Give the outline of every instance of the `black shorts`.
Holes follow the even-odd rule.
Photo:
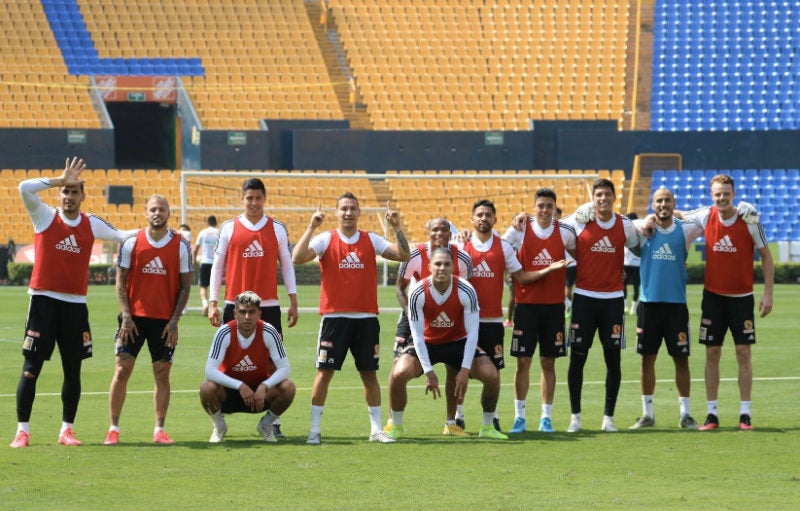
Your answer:
[[[514,323],[510,355],[516,357],[533,357],[537,344],[540,346],[539,357],[561,357],[566,356],[566,345],[564,337],[564,318],[565,308],[564,304],[521,304],[517,303],[514,314]]]
[[[31,295],[22,350],[23,355],[28,358],[44,361],[50,359],[57,343],[62,360],[82,360],[92,356],[92,340],[88,317],[88,309],[86,303],[77,303],[67,302],[42,295]]]
[[[115,352],[117,356],[125,352],[136,358],[144,344],[146,340],[151,357],[153,363],[160,361],[173,362],[174,348],[169,348],[165,345],[166,341],[166,336],[162,337],[163,331],[170,320],[133,316],[132,318],[136,326],[138,333],[134,338],[134,343],[122,344],[119,334],[119,327],[115,335]],[[120,313],[118,316],[118,324],[120,327],[122,318]]]
[[[277,330],[279,334],[282,334],[281,321],[281,311],[279,306],[275,305],[276,306],[266,306],[260,307],[261,313],[260,319],[271,325]],[[235,304],[231,303],[226,303],[223,312],[223,317],[222,322],[225,323],[232,321],[234,318]]]
[[[329,369],[340,370],[346,357],[348,350],[352,353],[357,371],[367,371],[378,370],[379,366],[380,344],[380,325],[377,317],[358,318],[336,317],[322,318],[317,349],[316,367],[320,369]]]
[[[405,311],[402,311],[398,319],[395,335],[394,352],[394,357],[396,358],[403,354],[405,349],[409,346],[413,346],[413,338],[411,333],[409,321]]]
[[[442,363],[459,371],[462,367],[466,338],[455,341],[441,344],[432,344],[426,343],[429,359],[432,366],[438,363]],[[474,360],[478,358],[487,356],[486,352],[479,346],[475,349]],[[412,343],[402,353],[417,357],[416,351]]]
[[[224,387],[226,398],[221,405],[221,410],[223,414],[238,413],[264,413],[264,411],[258,412],[253,411],[244,401],[238,389],[233,389]],[[270,402],[266,399],[264,410],[268,410],[270,407]],[[257,387],[255,388],[251,387],[254,392],[256,391]]]
[[[211,263],[201,263],[199,267],[198,282],[199,287],[210,287],[210,281],[212,265]]]
[[[624,297],[610,298],[595,298],[575,293],[573,301],[569,335],[569,345],[571,350],[576,350],[581,353],[587,353],[592,345],[595,332],[599,334],[600,340],[604,349],[625,349]]]
[[[640,266],[624,266],[624,271],[625,275],[624,284],[626,285],[630,284],[634,286],[640,286]]]
[[[502,322],[479,322],[479,329],[478,345],[490,358],[495,367],[499,370],[505,368],[504,359],[504,335],[505,329]]]
[[[668,303],[658,302],[652,303],[640,302],[637,311],[637,353],[644,355],[657,355],[663,339],[667,347],[668,354],[673,357],[690,355],[689,312],[686,303]]]
[[[740,297],[728,297],[717,294],[704,289],[702,303],[702,312],[699,339],[700,343],[709,346],[722,346],[726,332],[730,328],[735,345],[747,345],[756,343],[754,316],[754,298],[752,294]]]
[[[566,267],[566,277],[565,284],[568,288],[574,286],[576,281],[577,267],[574,263],[571,265]]]

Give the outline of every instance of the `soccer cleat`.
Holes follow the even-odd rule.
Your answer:
[[[318,433],[309,433],[308,438],[307,436],[306,444],[313,445],[317,445],[321,444],[321,433],[317,432]]]
[[[404,427],[401,425],[397,425],[390,423],[385,426],[383,432],[385,435],[394,440],[398,440],[404,437]]]
[[[552,425],[551,419],[548,417],[544,417],[540,419],[538,431],[546,433],[552,433],[555,431]]]
[[[679,427],[683,429],[698,430],[698,424],[690,415],[686,414],[680,418]]]
[[[637,417],[636,421],[633,425],[628,428],[632,430],[650,427],[654,427],[656,423],[653,417],[646,416]]]
[[[223,441],[224,437],[227,432],[228,428],[227,429],[227,424],[223,421],[221,427],[214,425],[211,436],[208,443],[220,443]]]
[[[618,430],[614,424],[612,418],[606,418],[604,417],[601,428],[602,431],[607,432],[618,432]]]
[[[285,438],[281,431],[280,424],[276,423],[273,423],[273,433],[275,438],[278,439]]]
[[[30,434],[20,429],[17,433],[14,439],[10,445],[11,448],[23,448],[29,446]]]
[[[582,425],[580,417],[577,417],[573,416],[570,421],[570,423],[567,429],[568,434],[569,433],[573,433],[581,431]]]
[[[264,441],[272,443],[277,442],[277,440],[274,434],[274,425],[266,422],[266,415],[261,418],[257,426],[258,433],[262,435]]]
[[[70,428],[66,428],[59,436],[58,443],[62,445],[69,446],[81,446],[82,442],[75,438],[73,430]]]
[[[740,417],[739,429],[741,430],[750,431],[748,430],[753,430],[753,426],[751,424],[751,419],[749,414],[741,414]]]
[[[165,445],[171,445],[176,442],[169,436],[167,432],[162,429],[156,432],[153,436],[153,443]]]
[[[463,428],[456,423],[451,424],[446,424],[443,431],[443,435],[451,436],[466,437],[470,435],[466,432],[465,432]]]
[[[493,420],[493,426],[497,431],[502,432],[502,430],[500,426],[500,422],[498,417],[494,417]]]
[[[119,431],[115,430],[109,430],[104,440],[103,445],[118,445],[119,441]]]
[[[521,417],[516,417],[512,426],[508,433],[514,434],[518,434],[522,433],[526,431],[526,419]]]
[[[466,429],[464,417],[460,418],[456,418],[455,420],[455,424],[464,430]]]
[[[704,424],[698,428],[700,431],[704,431],[713,430],[719,428],[719,421],[717,416],[713,414],[708,414],[706,420]]]
[[[395,439],[381,430],[374,432],[370,434],[369,438],[369,442],[390,443],[394,443]]]
[[[479,431],[479,438],[485,438],[507,440],[508,436],[497,430],[490,424],[486,425],[482,425]]]

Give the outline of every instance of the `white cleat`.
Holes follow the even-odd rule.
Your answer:
[[[566,431],[570,433],[580,432],[582,426],[580,416],[572,415],[569,426]]]
[[[258,422],[257,429],[258,433],[262,435],[264,441],[267,442],[274,443],[278,441],[274,435],[274,429],[272,424],[268,424],[266,420],[266,415]]]
[[[227,429],[227,424],[223,422],[221,429],[215,425],[212,431],[211,436],[208,443],[220,443],[223,441],[224,437],[227,432],[228,428]]]
[[[389,443],[393,443],[396,441],[389,436],[383,431],[377,431],[370,434],[369,438],[369,442]]]
[[[602,424],[601,430],[605,432],[618,432],[618,430],[614,424],[613,422],[613,418],[609,417],[604,417]]]
[[[317,445],[321,444],[321,433],[317,432],[318,433],[309,433],[308,437],[306,441],[306,444],[313,445]]]

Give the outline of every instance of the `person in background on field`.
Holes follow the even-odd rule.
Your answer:
[[[293,402],[296,392],[296,385],[289,379],[291,368],[282,341],[282,337],[274,327],[260,319],[262,298],[248,289],[235,297],[234,319],[220,326],[215,335],[209,354],[205,369],[206,380],[200,388],[200,398],[202,406],[212,420],[213,428],[209,443],[221,443],[229,430],[223,414],[239,413],[265,413],[258,422],[256,429],[265,442],[277,442],[273,424]]]
[[[447,373],[445,392],[463,400],[468,380],[471,376],[482,382],[484,387],[481,397],[483,420],[479,433],[480,438],[505,439],[509,438],[492,425],[500,388],[499,373],[486,354],[478,345],[479,317],[478,298],[474,288],[464,279],[453,274],[453,254],[446,246],[433,249],[429,265],[431,275],[420,280],[410,289],[408,311],[414,347],[405,349],[393,368],[392,384],[389,390],[392,395],[392,427],[388,434],[394,441],[404,436],[403,416],[407,401],[407,385],[410,380],[424,374],[426,379],[426,394],[430,391],[435,399],[441,395],[438,378],[432,366],[440,362],[445,364]],[[448,401],[446,430],[449,426],[454,426],[455,400]],[[457,436],[468,436],[463,430]]]
[[[630,250],[629,248],[625,247],[624,252],[624,270],[625,276],[623,292],[623,296],[625,300],[625,308],[629,310],[630,315],[636,314],[639,299],[640,289],[640,271],[641,259]],[[627,299],[627,287],[629,284],[633,286],[633,293],[629,309]],[[633,212],[627,214],[628,219],[632,221],[638,219],[638,215]]]
[[[59,348],[63,372],[62,397],[62,423],[57,443],[69,446],[77,446],[82,444],[74,435],[73,426],[81,395],[81,361],[92,356],[92,341],[86,302],[90,256],[95,239],[119,242],[137,231],[119,231],[100,217],[81,212],[81,206],[86,197],[82,175],[86,165],[81,158],[66,159],[65,169],[59,178],[35,178],[22,181],[19,188],[23,203],[33,223],[36,255],[28,292],[30,299],[22,349],[24,360],[16,395],[17,431],[11,447],[20,448],[29,446],[30,436],[29,423],[36,391],[36,385],[45,361],[49,360],[57,344]],[[51,188],[56,188],[60,207],[55,209],[45,204],[37,194]]]
[[[285,225],[275,219],[264,214],[264,206],[266,199],[266,187],[260,179],[252,178],[244,181],[241,187],[241,197],[244,213],[222,224],[212,266],[210,282],[208,316],[212,325],[217,327],[234,319],[235,297],[249,288],[262,298],[260,318],[273,326],[282,336],[281,313],[278,297],[278,264],[290,303],[287,313],[287,324],[290,329],[296,324],[298,317],[296,279],[289,248],[289,236]],[[225,278],[224,311],[218,309],[218,297],[224,274]],[[279,421],[274,424],[274,433],[277,438],[283,437]]]
[[[321,420],[329,386],[335,372],[341,369],[348,350],[351,352],[363,384],[371,426],[369,441],[384,443],[394,442],[381,429],[381,391],[377,378],[380,350],[377,289],[377,254],[391,261],[406,261],[409,256],[409,246],[401,227],[399,213],[390,209],[388,201],[385,218],[394,231],[397,243],[391,243],[376,234],[357,229],[361,211],[357,198],[349,191],[338,197],[336,205],[337,228],[313,236],[314,231],[322,225],[326,216],[320,205],[312,215],[310,223],[293,249],[292,257],[294,264],[303,264],[318,257],[321,273],[320,313],[322,317],[316,353],[316,374],[311,393],[311,422],[307,444],[321,444]]]
[[[760,255],[764,282],[764,292],[758,306],[760,318],[766,317],[773,309],[774,263],[762,224],[750,205],[744,202],[734,207],[735,190],[733,178],[723,173],[713,177],[710,182],[712,205],[684,215],[685,220],[702,228],[706,243],[706,265],[699,342],[706,346],[705,380],[707,403],[707,418],[700,430],[711,430],[719,428],[718,393],[720,377],[719,363],[725,334],[730,329],[734,341],[738,368],[738,382],[740,394],[739,426],[740,430],[752,430],[751,418],[752,364],[751,345],[756,343],[754,312],[754,284],[753,263],[755,251]]]
[[[193,256],[195,261],[200,263],[198,281],[202,306],[201,313],[203,316],[207,316],[209,307],[208,292],[210,281],[215,249],[219,240],[219,230],[217,227],[217,219],[214,215],[210,215],[206,221],[207,227],[199,232],[194,248]]]
[[[185,240],[191,244],[192,238],[191,228],[186,224],[181,224],[178,229],[178,231]]]
[[[697,429],[698,425],[691,415],[690,404],[690,393],[691,381],[689,363],[691,345],[689,331],[689,315],[686,296],[687,273],[686,262],[689,248],[693,240],[702,234],[702,229],[693,224],[686,223],[674,218],[675,198],[671,190],[661,187],[653,193],[651,206],[654,212],[655,225],[654,234],[649,237],[640,235],[641,259],[641,299],[637,313],[637,351],[641,356],[640,380],[642,395],[642,414],[629,429],[638,429],[655,426],[654,393],[656,382],[655,363],[663,340],[674,363],[675,371],[675,382],[679,397],[679,427],[683,429]],[[634,220],[638,229],[643,227],[644,221]]]
[[[170,209],[165,197],[153,194],[146,204],[147,227],[125,240],[120,248],[116,278],[116,289],[121,311],[118,317],[119,327],[115,336],[116,354],[115,372],[109,390],[109,412],[111,425],[104,441],[104,445],[118,445],[120,433],[119,421],[126,396],[128,382],[133,371],[138,354],[147,341],[155,382],[154,398],[155,418],[153,442],[159,444],[175,443],[163,428],[170,400],[170,371],[179,337],[178,324],[189,297],[192,277],[191,250],[189,244],[182,236],[168,228]]]
[[[534,196],[534,216],[526,219],[524,231],[519,231],[512,226],[506,232],[504,236],[517,250],[516,258],[521,262],[523,270],[534,277],[528,282],[515,283],[515,295],[518,301],[515,312],[513,333],[510,354],[517,358],[514,385],[514,395],[515,421],[509,433],[518,434],[527,431],[526,412],[527,397],[530,384],[530,368],[537,345],[539,346],[541,401],[541,413],[538,430],[547,434],[555,431],[552,425],[552,408],[556,383],[555,362],[558,357],[566,356],[566,343],[564,337],[564,285],[567,250],[575,250],[575,231],[556,220],[556,193],[547,187],[537,190]]]

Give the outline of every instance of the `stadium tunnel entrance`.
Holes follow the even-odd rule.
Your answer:
[[[115,166],[120,168],[143,169],[141,168],[175,169],[178,158],[176,136],[178,119],[176,105],[156,102],[109,102],[105,105],[114,124]]]

